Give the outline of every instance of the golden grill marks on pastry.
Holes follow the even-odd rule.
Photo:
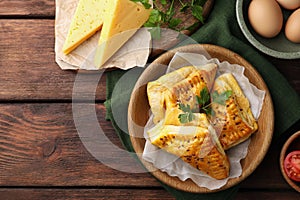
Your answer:
[[[187,163],[216,179],[223,179],[229,176],[229,161],[212,127],[209,122],[206,114],[202,113],[194,113],[194,120],[184,124],[180,123],[178,117],[183,111],[179,109],[178,103],[189,105],[193,109],[198,107],[196,96],[205,88],[211,89],[216,72],[216,64],[210,64],[199,68],[188,66],[165,75],[155,81],[148,83],[147,89],[149,101],[153,114],[156,119],[154,119],[155,126],[147,132],[152,144],[168,152],[177,156]]]
[[[212,177],[216,179],[223,179],[229,176],[229,169],[230,167],[228,159],[218,140],[216,136],[214,137],[211,131],[215,131],[213,129],[208,127],[190,126],[184,126],[164,125],[163,120],[154,127],[148,131],[151,143],[160,148],[168,152],[177,156],[187,163]],[[210,126],[208,121],[202,123]]]
[[[231,72],[220,76],[215,81],[216,69],[216,65],[210,65],[209,70],[203,70],[203,67],[184,67],[180,69],[163,76],[155,81],[148,83],[147,90],[150,106],[153,113],[155,126],[147,132],[152,144],[168,152],[177,156],[190,165],[204,172],[215,179],[223,179],[228,177],[230,165],[227,157],[224,151],[248,139],[258,128],[257,123],[251,111],[249,102]],[[212,114],[207,113],[206,106],[211,106]],[[200,107],[206,113],[200,113]],[[209,100],[210,93],[212,97],[210,103]]]
[[[165,94],[168,90],[170,88],[176,83],[184,79],[195,69],[192,65],[188,67],[184,67],[160,77],[160,78],[147,84],[147,91],[149,104],[151,108],[151,110],[154,116],[153,120],[155,124],[162,120],[164,118],[165,114],[166,105],[165,98]]]
[[[232,94],[224,106],[219,104],[212,104],[212,108],[215,113],[215,115],[212,120],[214,127],[219,135],[219,139],[224,149],[226,150],[244,141],[250,137],[258,128],[257,123],[252,113],[248,99],[246,98],[236,80],[231,73],[227,73],[220,76],[216,79],[213,87],[213,91],[222,92],[228,90],[232,90]]]
[[[169,89],[169,93],[168,91],[165,96],[166,102],[166,109],[177,108],[178,108],[178,103],[190,105],[191,109],[195,109],[197,105],[197,103],[196,96],[200,94],[200,92],[203,88],[207,87],[202,76],[202,72],[198,70],[196,70],[191,73],[188,77],[178,83],[174,84],[174,86]]]
[[[215,64],[208,64],[198,68],[193,66],[189,66],[183,67],[175,71],[169,73],[165,75],[154,81],[148,83],[147,88],[148,99],[150,104],[151,110],[154,116],[153,121],[155,124],[164,119],[167,110],[168,113],[173,112],[180,112],[175,110],[178,109],[178,103],[188,104],[194,109],[196,105],[196,97],[204,87],[211,87],[216,73],[217,65]],[[172,123],[179,124],[178,119]]]

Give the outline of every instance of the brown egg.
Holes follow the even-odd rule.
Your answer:
[[[300,0],[277,0],[277,1],[283,8],[287,9],[292,10],[296,9],[300,7]]]
[[[290,15],[286,23],[285,30],[285,34],[287,38],[291,41],[295,43],[300,43],[300,8],[299,8]]]
[[[281,30],[283,25],[283,16],[282,11],[279,5],[276,0],[253,0],[250,4],[248,10],[248,15],[250,23],[254,30],[259,34],[264,37],[269,38],[275,37]]]

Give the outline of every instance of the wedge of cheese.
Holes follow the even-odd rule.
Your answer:
[[[134,2],[130,0],[106,0],[106,8],[104,14],[104,23],[96,52],[95,57],[95,65],[100,68],[109,58],[121,48],[148,19],[150,15],[151,9],[146,9],[142,4]]]
[[[71,22],[68,33],[62,49],[65,54],[68,54],[82,43],[97,32],[99,30],[100,30],[103,24],[103,18],[105,11],[105,5],[108,0],[79,0],[76,10]]]

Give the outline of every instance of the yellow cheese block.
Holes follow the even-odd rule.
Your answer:
[[[63,47],[63,53],[68,54],[73,50],[99,30],[100,30],[103,24],[103,18],[105,10],[105,4],[108,0],[79,0],[76,10],[71,22],[68,34]]]
[[[142,4],[138,3],[128,0],[107,0],[106,8],[106,12],[104,14],[104,23],[101,31],[101,35],[99,41],[95,56],[95,65],[100,68],[107,60],[131,38],[134,34],[148,19],[150,15],[151,9],[146,9]]]

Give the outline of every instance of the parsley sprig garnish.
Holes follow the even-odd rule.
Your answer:
[[[147,9],[151,8],[151,4],[149,4],[149,0],[130,0],[134,2],[139,2],[143,4],[146,9]]]
[[[199,108],[193,109],[191,109],[190,105],[186,105],[181,103],[178,104],[180,110],[181,110],[185,113],[179,114],[179,116],[178,117],[181,123],[187,123],[193,121],[195,118],[194,112],[206,113],[208,115],[214,115],[211,105],[214,103],[220,104],[221,105],[225,105],[227,101],[232,94],[232,91],[230,90],[225,91],[221,93],[216,92],[215,90],[210,96],[210,94],[207,88],[205,88],[200,91],[200,96],[196,95],[197,104]]]
[[[179,109],[183,111],[185,113],[183,114],[179,114],[179,116],[178,117],[181,123],[187,123],[194,120],[195,116],[190,107],[190,105],[179,104]]]
[[[179,26],[182,22],[182,20],[173,16],[177,13],[176,12],[174,5],[175,0],[153,0],[154,8],[151,12],[150,16],[148,20],[144,25],[146,27],[151,27],[151,29],[149,30],[151,34],[154,39],[160,39],[161,33],[161,27],[166,27],[174,30],[179,31],[186,29],[189,29],[189,27],[183,27],[179,28]],[[188,2],[183,3],[182,0],[178,0],[180,3],[180,7],[179,11],[181,12],[185,12],[189,9],[191,9],[192,15],[202,23],[204,23],[203,12],[203,6],[207,0],[192,0]],[[137,2],[141,2],[146,8],[150,8],[149,5],[148,0],[133,0],[131,1]],[[169,5],[169,7],[164,11],[160,9],[157,8],[159,8],[158,4],[159,2],[162,6],[166,6]]]

